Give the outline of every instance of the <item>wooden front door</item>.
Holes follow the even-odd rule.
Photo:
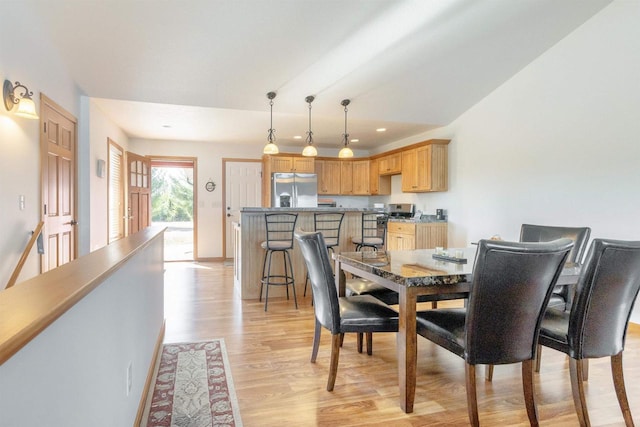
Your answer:
[[[128,231],[128,235],[134,234],[150,225],[150,187],[151,183],[150,172],[150,159],[146,157],[131,152],[127,152],[128,205],[127,209]]]
[[[43,234],[45,251],[41,259],[41,271],[45,272],[71,261],[76,258],[76,237],[75,226],[77,222],[75,218],[76,212],[75,185],[77,119],[48,98],[42,94],[41,99],[41,118],[42,196],[42,215],[44,223]]]

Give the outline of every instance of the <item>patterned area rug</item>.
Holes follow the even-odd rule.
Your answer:
[[[147,422],[147,427],[199,427],[226,426],[237,427],[242,426],[227,356],[224,340],[220,339],[206,342],[193,343],[165,344],[163,348]]]

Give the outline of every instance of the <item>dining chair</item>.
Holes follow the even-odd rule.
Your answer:
[[[541,324],[538,351],[543,346],[557,350],[568,355],[572,394],[579,421],[581,426],[590,426],[584,390],[584,361],[591,358],[610,357],[614,388],[627,426],[632,426],[633,422],[626,394],[622,365],[622,359],[628,323],[635,301],[640,289],[640,240],[635,242],[600,239],[594,239],[592,243],[577,284],[574,300],[570,309],[547,309]],[[535,366],[539,369],[539,352]]]
[[[332,391],[336,382],[339,354],[341,341],[344,334],[354,332],[360,334],[365,333],[369,336],[374,332],[398,332],[398,313],[374,297],[368,296],[339,297],[325,242],[320,232],[312,232],[308,233],[297,231],[295,235],[300,247],[309,274],[314,300],[315,326],[311,358],[311,362],[315,363],[319,347],[321,331],[323,327],[329,330],[332,336],[329,377],[327,383],[327,390]]]
[[[590,235],[591,229],[588,227],[568,227],[526,224],[522,224],[521,228],[520,239],[521,242],[546,242],[561,238],[568,238],[574,241],[574,245],[567,258],[567,263],[580,264],[584,255]],[[549,307],[560,307],[565,308],[571,304],[572,292],[573,285],[561,284],[563,285],[556,285],[549,302]]]
[[[427,339],[459,356],[465,360],[466,386],[468,415],[472,426],[479,426],[477,404],[475,366],[479,364],[509,364],[521,362],[521,368],[526,410],[531,425],[539,425],[534,395],[533,366],[539,326],[547,303],[573,243],[567,238],[544,243],[531,243],[479,240],[471,287],[466,307],[430,310],[417,313],[417,333]]]

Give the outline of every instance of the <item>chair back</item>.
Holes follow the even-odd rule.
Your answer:
[[[313,292],[315,316],[322,326],[330,330],[332,334],[338,333],[340,328],[340,313],[338,295],[333,270],[332,270],[325,242],[320,232],[310,232],[308,233],[297,231],[295,237],[299,244],[308,272]]]
[[[527,224],[522,224],[520,238],[520,242],[547,242],[561,238],[569,238],[575,243],[567,259],[567,263],[579,263],[581,262],[587,246],[591,230],[589,227],[565,227]]]
[[[344,213],[314,213],[314,219],[315,231],[321,232],[327,246],[328,247],[339,246],[340,231],[342,220],[343,222]]]
[[[270,213],[265,214],[266,228],[266,249],[284,250],[293,248],[293,242],[295,225],[297,220],[297,213]]]
[[[388,215],[379,213],[363,212],[362,217],[362,246],[373,246],[380,247],[384,246],[386,234]]]
[[[615,355],[623,351],[628,322],[640,287],[640,241],[633,242],[599,239],[594,238],[577,285],[575,299],[570,313],[568,335],[570,356],[577,359],[602,357]]]
[[[465,360],[471,364],[497,364],[514,363],[534,358],[541,319],[555,283],[560,274],[573,243],[570,239],[565,238],[545,243],[524,243],[484,240],[479,240],[474,267],[473,278],[468,302],[465,326]]]

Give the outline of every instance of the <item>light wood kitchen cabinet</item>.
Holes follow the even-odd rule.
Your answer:
[[[379,160],[377,159],[370,160],[370,164],[369,171],[370,169],[369,187],[370,195],[391,195],[391,176],[389,175],[381,176],[379,173]]]
[[[402,163],[401,152],[396,153],[385,156],[378,159],[379,175],[393,175],[402,173]]]
[[[340,195],[354,195],[353,170],[353,161],[346,160],[341,162],[340,185]]]
[[[314,173],[315,171],[314,158],[306,157],[282,156],[270,156],[271,168],[271,173],[282,172],[309,173]]]
[[[318,190],[318,194],[327,195],[336,195],[340,194],[341,188],[341,162],[338,160],[315,160],[315,173],[317,174]]]
[[[387,250],[403,250],[426,249],[432,249],[438,246],[447,248],[447,223],[421,223],[405,222],[389,221],[387,227]]]
[[[387,250],[411,250],[416,249],[416,223],[409,223],[389,221],[387,225]]]
[[[448,185],[448,157],[446,144],[430,144],[407,150],[402,152],[402,192],[418,192],[447,191]]]
[[[378,159],[378,173],[381,175],[396,175],[402,172],[402,157],[401,153],[393,153]]]
[[[352,165],[353,193],[355,195],[370,195],[370,160],[358,160],[356,161],[351,161]]]

